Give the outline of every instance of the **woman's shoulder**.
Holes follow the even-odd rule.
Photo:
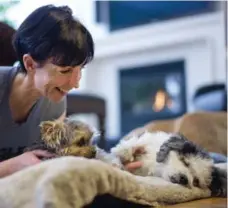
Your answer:
[[[6,83],[6,84],[10,84],[11,78],[13,78],[17,72],[17,70],[18,72],[17,67],[13,66],[0,66],[0,85],[2,85]]]
[[[5,78],[11,73],[14,68],[15,67],[9,66],[0,66],[0,84],[5,81],[4,77]]]
[[[11,66],[12,67],[8,66],[0,66],[0,101],[1,101],[4,95],[5,91],[7,91],[7,90],[11,84],[11,78],[16,72],[16,68]]]

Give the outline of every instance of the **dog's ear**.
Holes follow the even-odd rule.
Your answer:
[[[49,132],[53,131],[53,127],[55,122],[53,121],[45,121],[41,122],[40,126],[41,134],[43,135]]]
[[[63,142],[65,139],[66,130],[64,122],[58,121],[43,121],[45,122],[41,122],[40,127],[41,137],[42,139],[48,147],[54,148],[58,148]]]

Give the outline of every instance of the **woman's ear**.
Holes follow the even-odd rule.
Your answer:
[[[25,68],[28,74],[29,73],[34,73],[35,71],[36,65],[37,65],[33,58],[32,59],[31,55],[27,54],[24,54],[23,57],[23,61]]]

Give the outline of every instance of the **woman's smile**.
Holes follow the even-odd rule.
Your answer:
[[[61,88],[57,87],[56,86],[57,91],[63,96],[65,96],[69,91],[70,90],[65,90]]]

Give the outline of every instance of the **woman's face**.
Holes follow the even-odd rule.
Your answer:
[[[23,56],[23,60],[30,82],[30,86],[33,86],[39,93],[40,94],[55,102],[59,102],[71,89],[80,87],[79,86],[79,82],[81,78],[81,71],[82,67],[81,65],[73,67],[69,66],[70,67],[63,67],[55,65],[48,61],[44,64],[41,65],[34,61],[30,55],[26,54]]]
[[[79,86],[79,82],[81,78],[81,70],[82,66],[68,67],[62,67],[49,63],[48,63],[39,68],[37,68],[34,77],[35,87],[39,90],[42,95],[46,97],[55,102],[57,102],[61,100],[71,89],[80,87]]]

